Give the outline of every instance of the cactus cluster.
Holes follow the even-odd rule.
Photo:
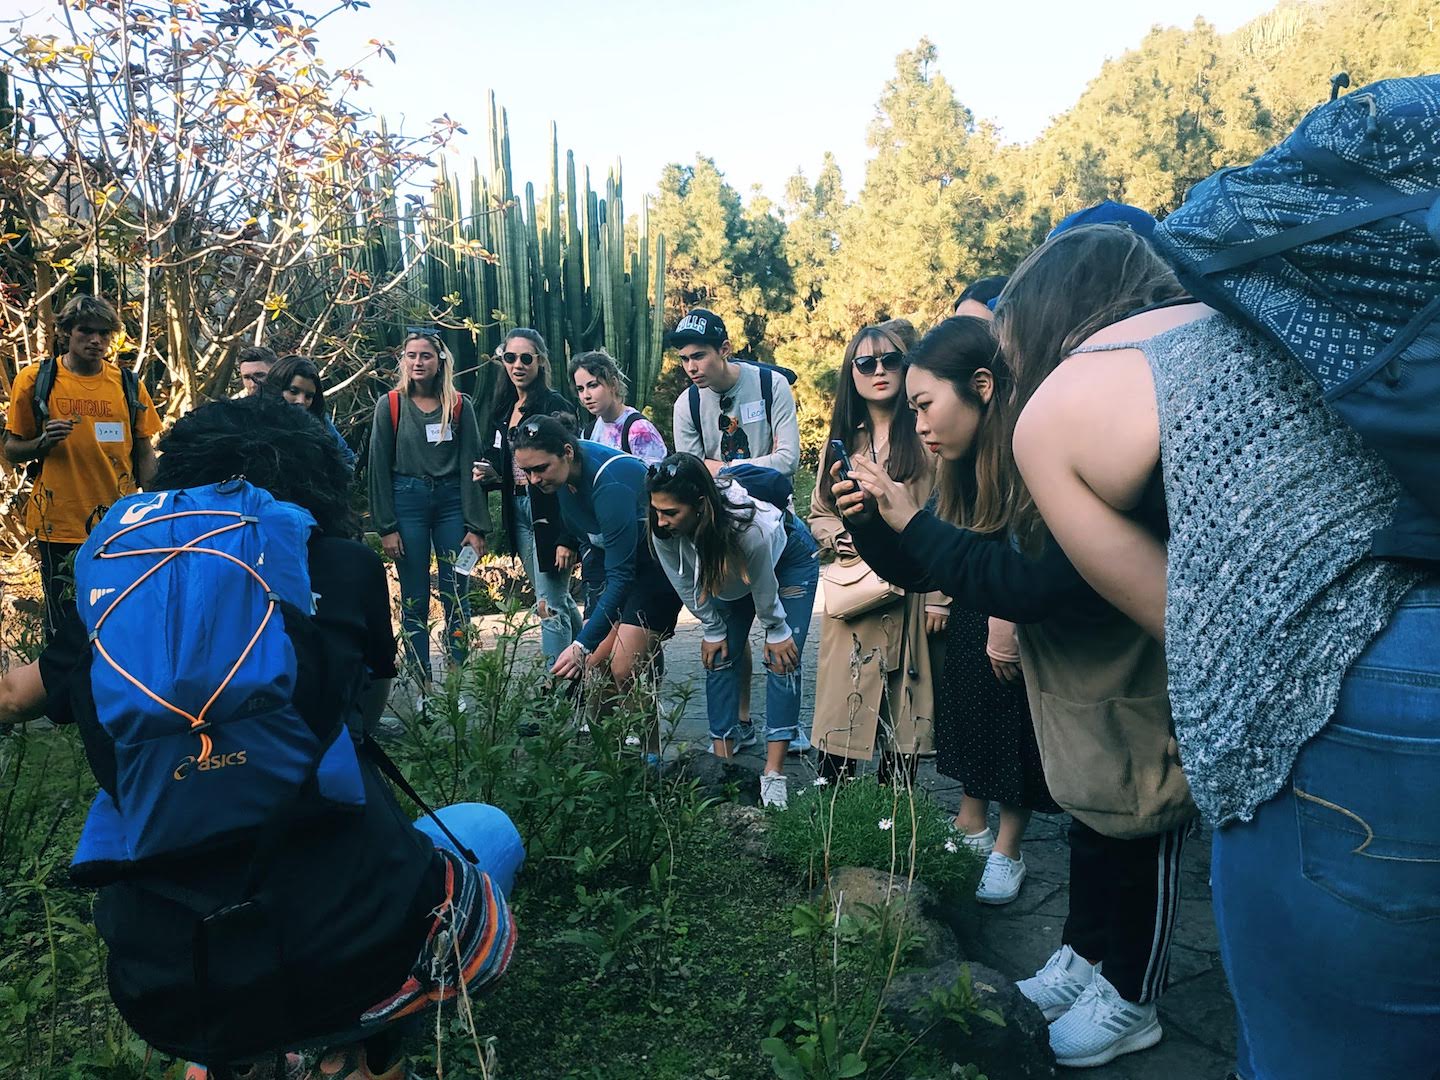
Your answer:
[[[602,195],[592,189],[588,168],[579,184],[573,152],[565,151],[563,178],[558,134],[552,123],[549,184],[539,197],[532,182],[517,191],[512,172],[507,114],[490,94],[488,116],[490,159],[488,172],[473,160],[466,183],[442,160],[429,204],[408,201],[396,228],[380,229],[385,260],[417,255],[417,270],[408,284],[417,310],[439,313],[459,371],[476,370],[482,394],[496,371],[485,363],[510,327],[530,325],[546,337],[556,369],[561,371],[567,357],[602,346],[615,357],[630,386],[629,403],[644,409],[658,378],[663,351],[664,238],[649,232],[647,207],[642,207],[635,230],[627,237],[621,171],[618,162],[608,173]]]

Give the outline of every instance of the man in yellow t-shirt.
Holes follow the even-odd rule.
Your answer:
[[[122,322],[113,306],[101,297],[80,296],[67,303],[56,323],[68,337],[67,352],[54,363],[54,382],[47,397],[48,415],[41,426],[35,399],[36,380],[45,364],[32,364],[19,372],[13,385],[4,435],[4,456],[13,463],[40,462],[28,506],[26,525],[37,537],[46,605],[46,639],[61,619],[63,582],[55,580],[65,561],[85,540],[90,530],[116,499],[146,486],[157,465],[151,438],[160,430],[159,418],[143,383],[137,386],[138,407],[133,418],[120,368],[105,360]]]

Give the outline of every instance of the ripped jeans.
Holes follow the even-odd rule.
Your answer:
[[[545,602],[550,615],[540,620],[542,652],[551,665],[558,656],[578,635],[583,624],[580,613],[569,591],[571,572],[539,572],[529,495],[513,495],[513,506],[517,546],[519,554],[537,600]]]
[[[753,597],[749,594],[733,601],[713,600],[712,605],[723,617],[726,625],[728,663],[706,673],[706,715],[712,739],[735,738],[741,680],[751,677],[738,663],[755,617]],[[775,568],[780,600],[798,652],[803,655],[817,590],[819,573],[818,546],[803,522],[792,517],[786,546]],[[803,687],[802,668],[798,662],[795,671],[785,675],[766,671],[766,742],[795,740],[797,733]]]
[[[1244,1080],[1396,1080],[1440,1076],[1440,735],[1440,578],[1412,588],[1385,628],[1346,672],[1333,720],[1302,748],[1287,789],[1261,807],[1251,822],[1229,824],[1215,833],[1212,861],[1214,904],[1222,957],[1239,1013],[1237,1071]]]

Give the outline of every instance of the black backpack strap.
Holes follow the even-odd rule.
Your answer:
[[[771,429],[771,439],[773,445],[774,437],[773,412],[773,370],[765,365],[756,365],[759,371],[761,390],[767,424]]]
[[[693,427],[701,444],[701,456],[704,457],[705,439],[704,433],[701,428],[700,392],[698,387],[692,384],[688,391],[688,403]]]
[[[626,416],[622,424],[620,435],[620,447],[623,452],[627,454],[632,453],[630,442],[630,431],[635,422],[642,418],[640,412],[636,411]]]
[[[44,427],[50,416],[48,402],[56,380],[57,362],[53,357],[41,361],[32,392],[32,404],[38,433],[43,434]]]
[[[470,848],[459,840],[439,818],[435,812],[415,790],[395,763],[375,741],[368,738],[363,741],[362,746],[366,754],[380,770],[384,776],[392,782],[430,818],[466,861],[473,865],[478,865],[478,858]]]
[[[1387,199],[1343,213],[1319,219],[1221,251],[1207,259],[1196,268],[1198,273],[1205,276],[1222,273],[1295,248],[1340,234],[1354,228],[1387,218],[1428,208],[1440,200],[1440,192],[1427,191]]]
[[[119,365],[123,392],[129,416],[132,447],[132,463],[138,483],[139,444],[138,425],[144,407],[140,395],[140,380],[138,374],[128,366]]]

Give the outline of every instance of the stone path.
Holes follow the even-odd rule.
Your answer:
[[[1207,830],[1189,840],[1182,862],[1182,902],[1172,956],[1170,986],[1159,1007],[1165,1038],[1152,1050],[1123,1057],[1107,1066],[1085,1070],[1060,1070],[1063,1075],[1108,1080],[1222,1080],[1233,1065],[1236,1019],[1220,963],[1208,885],[1209,834]],[[1067,908],[1068,856],[1065,815],[1035,815],[1024,840],[1028,877],[1018,900],[1004,908],[981,908],[977,940],[970,945],[975,959],[1017,979],[1031,975],[1057,947]],[[685,611],[676,634],[666,648],[666,696],[687,684],[693,691],[671,722],[668,753],[709,744],[699,655],[700,627]],[[919,781],[947,808],[957,808],[961,794],[959,784],[938,774],[931,759],[920,764]],[[805,651],[805,706],[812,705],[819,634],[818,617]],[[752,688],[752,716],[764,716],[763,670],[757,665],[764,639],[757,631],[752,640],[757,669]],[[791,754],[785,769],[793,784],[808,783],[815,774],[809,756]],[[762,764],[761,745],[742,752],[737,759],[759,771]],[[499,628],[498,616],[480,620],[489,629]]]

